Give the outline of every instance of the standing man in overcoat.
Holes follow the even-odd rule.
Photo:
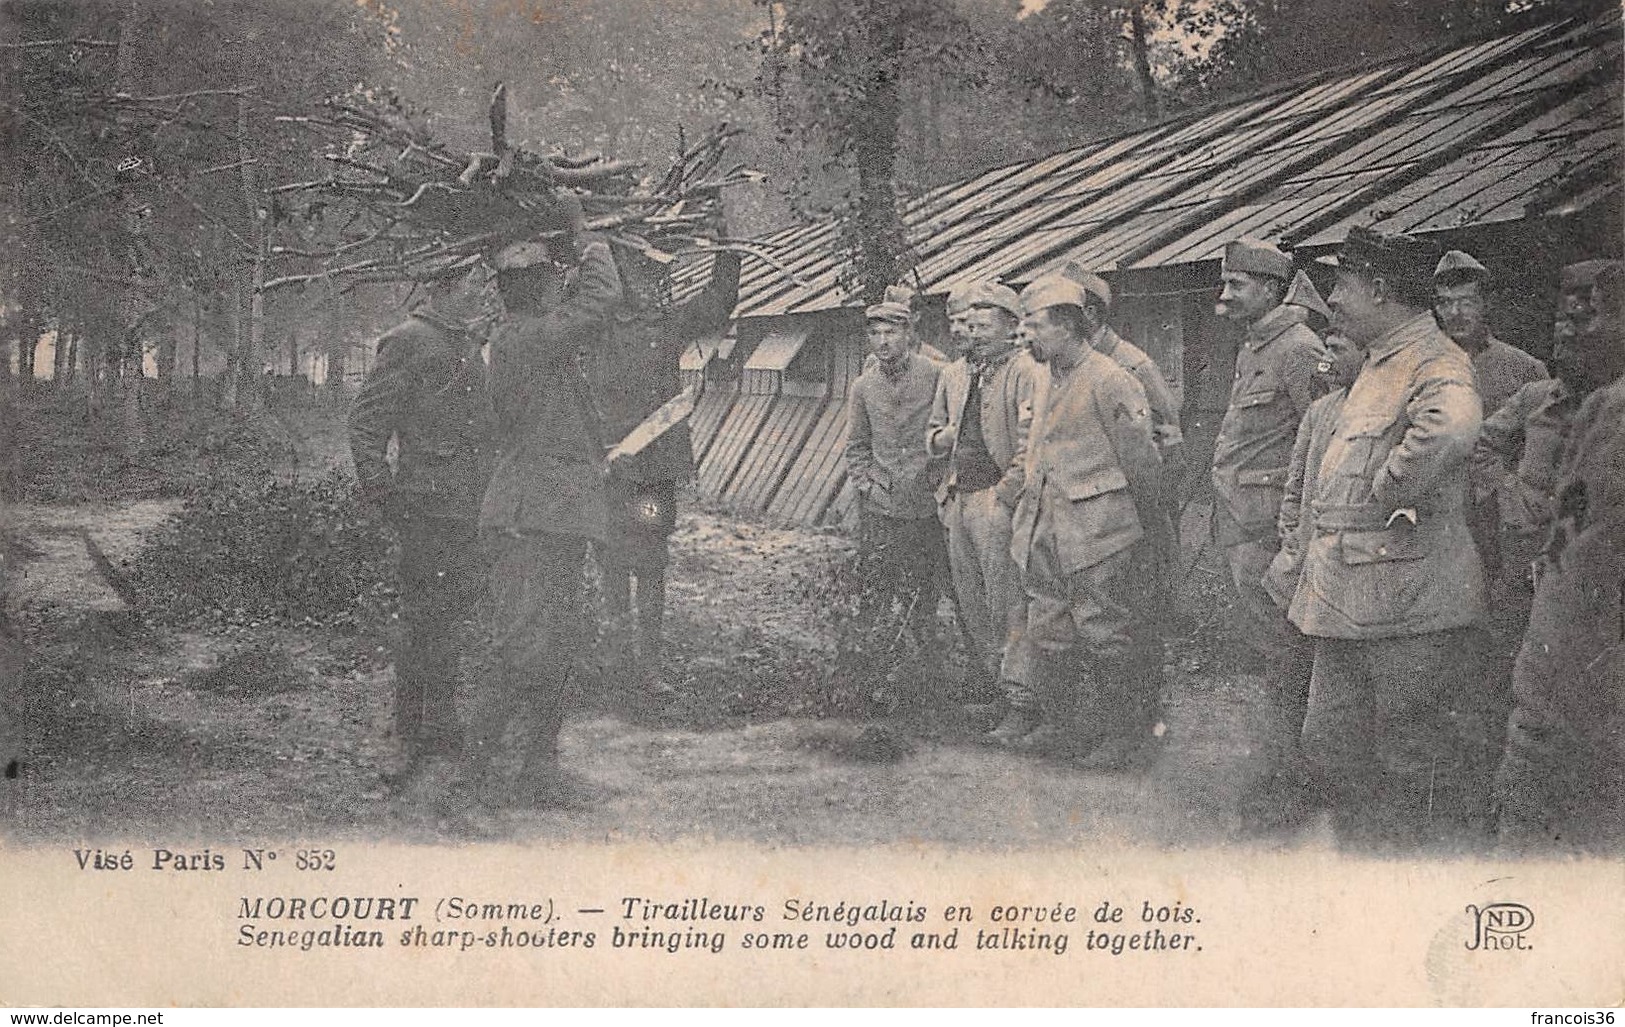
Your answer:
[[[1470,630],[1485,614],[1485,577],[1466,524],[1465,499],[1469,455],[1481,423],[1480,403],[1469,357],[1440,331],[1429,310],[1436,250],[1425,241],[1355,227],[1337,256],[1337,285],[1330,298],[1334,330],[1366,351],[1366,360],[1344,402],[1304,507],[1313,527],[1289,618],[1316,643],[1303,743],[1342,842],[1351,846],[1406,849],[1457,837],[1472,802],[1466,770],[1483,733],[1472,717],[1476,684]]]
[[[620,280],[606,239],[583,234],[579,202],[566,201],[570,230],[562,237],[516,243],[497,255],[498,284],[507,315],[492,336],[492,364],[499,444],[496,466],[480,510],[480,528],[492,547],[493,664],[473,724],[468,772],[478,796],[502,796],[493,766],[509,721],[522,722],[522,765],[511,798],[522,803],[548,804],[566,799],[567,783],[558,770],[558,744],[570,678],[583,635],[582,611],[584,563],[588,542],[605,540],[609,517],[603,466],[606,441],[582,371],[582,355],[602,345],[610,312],[621,299]]]
[[[929,456],[946,461],[944,479],[937,491],[958,611],[973,646],[973,673],[978,673],[983,687],[968,689],[973,694],[996,690],[1012,611],[1021,609],[1019,572],[1011,556],[1011,517],[1022,490],[1033,410],[1039,388],[1048,380],[1042,367],[1016,345],[1015,333],[1021,317],[1019,296],[1011,289],[995,283],[977,283],[949,294],[949,311],[961,308],[966,342],[961,358],[945,366],[938,381],[925,443]]]
[[[476,600],[486,586],[485,565],[477,533],[479,505],[489,476],[492,421],[483,350],[489,314],[482,284],[469,275],[432,281],[407,320],[379,337],[375,358],[349,417],[349,437],[362,507],[392,527],[399,541],[397,570],[401,619],[395,650],[393,720],[402,764],[387,774],[391,784],[405,785],[435,761],[449,762],[460,753],[463,736],[455,705],[460,657],[469,655],[477,630],[470,622]],[[386,455],[392,438],[397,448],[393,470]]]
[[[1214,499],[1213,533],[1226,555],[1242,636],[1263,661],[1268,714],[1264,747],[1273,767],[1264,806],[1286,800],[1301,776],[1295,768],[1298,737],[1302,729],[1313,657],[1313,644],[1287,620],[1284,610],[1269,597],[1263,580],[1282,543],[1276,529],[1295,436],[1313,397],[1314,374],[1327,353],[1322,339],[1307,325],[1308,310],[1285,301],[1296,273],[1292,259],[1271,244],[1241,238],[1226,246],[1221,267],[1222,287],[1217,311],[1246,330],[1237,353],[1230,401],[1217,436],[1211,470]]]
[[[594,399],[603,415],[608,443],[619,441],[681,390],[679,363],[681,353],[698,339],[724,330],[737,300],[740,266],[737,253],[717,252],[706,288],[680,305],[673,302],[671,276],[664,262],[628,247],[617,247],[617,262],[624,298],[614,311],[604,345],[588,354],[587,366]],[[609,537],[595,548],[612,632],[622,631],[632,607],[632,584],[636,583],[636,635],[631,664],[634,680],[654,694],[665,690],[662,674],[663,630],[669,539],[675,527],[678,485],[693,476],[693,454],[687,422],[679,422],[639,452],[615,461],[608,480]]]
[[[1151,619],[1163,581],[1155,557],[1170,531],[1161,507],[1161,469],[1145,392],[1129,373],[1089,344],[1098,331],[1099,298],[1080,284],[1056,275],[1034,282],[1021,294],[1023,325],[1034,358],[1048,366],[1049,382],[1035,415],[1025,482],[1013,520],[1012,554],[1021,571],[1027,606],[1026,625],[1009,640],[1003,677],[1012,684],[1013,717],[995,733],[1024,750],[1078,759],[1089,769],[1114,770],[1127,766],[1150,741],[1159,698],[1161,667]]]
[[[1617,854],[1625,839],[1625,376],[1625,268],[1617,262],[1596,272],[1588,317],[1575,329],[1576,360],[1586,362],[1589,379],[1612,382],[1590,393],[1575,419],[1555,489],[1552,528],[1537,567],[1537,580],[1528,626],[1512,675],[1515,700],[1497,780],[1502,842],[1512,848],[1569,848]]]

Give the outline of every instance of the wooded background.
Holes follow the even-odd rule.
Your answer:
[[[309,112],[330,96],[358,89],[397,95],[437,139],[471,151],[488,145],[487,108],[495,82],[508,83],[508,137],[534,151],[598,152],[665,168],[684,129],[690,136],[720,121],[746,129],[731,157],[767,173],[768,183],[728,195],[732,234],[755,235],[799,219],[838,220],[853,282],[868,296],[907,276],[911,259],[897,216],[899,202],[932,185],[1151,122],[1267,83],[1608,7],[1609,0],[780,0],[9,0],[0,7],[0,210],[8,243],[0,251],[0,337],[7,403],[0,430],[28,434],[27,388],[62,396],[51,409],[76,411],[100,446],[138,447],[182,395],[210,410],[253,411],[281,378],[309,383],[312,356],[341,357],[401,315],[402,286],[263,291],[289,245],[318,231],[271,189],[322,172],[321,140],[278,117]]]

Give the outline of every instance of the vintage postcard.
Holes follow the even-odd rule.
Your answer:
[[[0,967],[5,1007],[444,1006],[1493,1006],[1609,1010],[1625,1001],[1625,603],[1620,526],[1625,412],[1621,17],[1617,3],[864,0],[77,0],[0,6],[7,246],[0,258]]]

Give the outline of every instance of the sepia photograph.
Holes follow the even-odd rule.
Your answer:
[[[1625,993],[1625,25],[1618,0],[2,0],[0,20],[0,866],[2,1006],[789,1005],[1619,1005]]]

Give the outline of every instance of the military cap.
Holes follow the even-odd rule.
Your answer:
[[[1489,278],[1489,271],[1484,265],[1468,253],[1458,250],[1450,250],[1443,255],[1434,270],[1434,279],[1439,284],[1457,284],[1475,280],[1484,281]]]
[[[1329,322],[1332,315],[1330,309],[1306,272],[1299,270],[1294,273],[1282,304],[1298,306],[1308,310]]]
[[[1581,292],[1589,289],[1603,271],[1612,266],[1618,266],[1622,263],[1618,260],[1604,259],[1592,259],[1568,265],[1563,268],[1561,274],[1560,291],[1566,293]]]
[[[979,283],[962,283],[954,286],[948,291],[946,298],[946,309],[949,314],[960,313],[969,309],[974,305],[972,301],[979,287]]]
[[[914,290],[905,285],[894,284],[886,287],[883,297],[882,302],[899,304],[912,310],[916,294]]]
[[[886,300],[865,308],[865,321],[879,321],[891,323],[908,324],[912,322],[912,312],[906,304]]]
[[[1019,319],[1022,315],[1020,298],[1016,292],[1008,287],[995,282],[976,282],[967,286],[957,287],[955,291],[962,306],[957,307],[953,306],[954,294],[950,293],[950,309],[958,311],[980,307],[991,307],[1003,310]]]
[[[1059,271],[1060,276],[1083,287],[1086,293],[1095,297],[1103,304],[1110,306],[1112,297],[1110,286],[1100,277],[1088,271],[1076,262],[1069,261]]]
[[[1383,277],[1405,285],[1418,292],[1424,287],[1431,289],[1433,273],[1440,256],[1437,246],[1432,242],[1401,233],[1384,233],[1360,226],[1350,227],[1347,237],[1331,263],[1343,270]]]
[[[1069,305],[1081,308],[1087,305],[1091,294],[1083,284],[1063,275],[1045,275],[1030,284],[1019,295],[1023,315],[1029,315],[1053,306]]]
[[[552,256],[546,244],[539,240],[526,240],[511,244],[498,251],[493,262],[498,271],[520,270],[552,262]]]
[[[1222,272],[1235,272],[1272,277],[1285,282],[1293,278],[1294,268],[1292,259],[1272,244],[1249,238],[1240,238],[1226,245],[1222,260]]]

